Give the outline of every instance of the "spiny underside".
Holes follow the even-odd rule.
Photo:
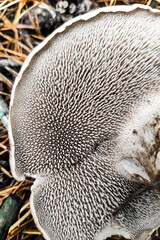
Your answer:
[[[37,172],[53,172],[56,167],[58,169],[65,164],[69,164],[81,160],[93,150],[95,146],[105,140],[109,140],[117,135],[122,124],[127,119],[132,105],[137,103],[151,94],[150,89],[152,85],[152,95],[159,89],[159,80],[160,76],[159,67],[159,42],[160,38],[158,24],[159,18],[150,14],[146,11],[139,10],[138,12],[128,13],[117,13],[101,14],[86,22],[79,22],[74,24],[72,28],[62,34],[55,37],[38,53],[34,56],[29,66],[24,72],[22,78],[17,87],[16,92],[16,97],[14,101],[14,110],[12,107],[12,122],[15,126],[13,130],[13,134],[15,139],[15,153],[17,166],[24,172],[36,173]],[[23,165],[20,159],[23,157]]]
[[[119,173],[115,166],[122,159],[119,159],[122,154],[116,152],[120,135],[123,131],[125,125],[130,121],[132,122],[133,115],[140,114],[137,106],[152,105],[154,98],[160,94],[160,30],[159,26],[160,16],[145,10],[137,9],[131,12],[100,13],[92,19],[85,21],[78,21],[62,33],[56,35],[37,53],[33,56],[28,67],[24,70],[21,80],[16,86],[15,95],[10,115],[15,150],[14,154],[16,171],[23,174],[37,175],[38,179],[32,190],[31,207],[36,223],[46,238],[52,240],[93,240],[100,231],[110,223],[114,212],[132,193],[143,187],[140,183],[133,182]],[[141,240],[142,233],[147,229],[146,234],[155,227],[160,216],[160,195],[158,191],[152,190],[138,196],[132,206],[132,210],[126,215],[127,210],[118,213],[114,224],[126,230],[130,237]],[[144,200],[144,209],[154,209],[156,217],[152,219],[150,211],[145,211],[145,215],[138,214],[138,221],[134,215],[135,209],[139,209],[138,203]],[[138,223],[133,230],[126,222],[133,222]],[[119,151],[123,152],[123,145]],[[147,225],[150,218],[150,226]],[[105,237],[110,236],[107,232]]]

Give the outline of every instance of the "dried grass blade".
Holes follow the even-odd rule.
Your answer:
[[[20,210],[20,214],[21,213],[27,208],[29,208],[30,204],[30,202],[28,200],[27,203],[24,204]]]
[[[4,0],[0,5],[0,8],[6,4],[8,0]]]
[[[37,2],[34,4],[34,5],[28,8],[28,11],[27,10],[27,9],[22,12],[17,20],[18,21],[14,21],[14,24],[17,24],[24,15],[29,11],[33,8],[39,5],[41,3]],[[35,29],[34,25],[33,28],[34,29]]]
[[[21,225],[17,228],[8,234],[7,240],[9,240],[13,238],[14,237],[26,227],[29,223],[33,222],[33,219],[31,219]]]
[[[13,24],[17,24],[19,21],[20,16],[23,6],[24,8],[25,2],[24,1],[20,1],[18,5],[18,8],[15,15],[14,19]]]
[[[40,233],[37,229],[29,229],[31,230],[27,229],[29,230],[24,230],[23,233],[31,235],[41,235],[41,231]]]
[[[11,96],[11,94],[0,91],[0,94],[3,95],[7,96]]]
[[[1,73],[0,74],[0,81],[4,82],[9,88],[12,88],[12,82],[6,77]]]
[[[21,1],[22,0],[17,0],[13,1],[8,4],[4,6],[2,6],[5,4],[1,3],[4,4],[1,6],[0,7],[0,11],[6,8],[8,8],[13,5]],[[6,2],[7,2],[7,1],[6,0]]]
[[[26,213],[19,219],[18,220],[18,221],[11,226],[9,230],[9,233],[19,226],[31,213],[30,209],[29,211],[28,209],[27,213]]]
[[[6,169],[1,166],[0,165],[0,170],[4,172],[3,173],[7,175],[9,178],[13,178],[13,177]]]

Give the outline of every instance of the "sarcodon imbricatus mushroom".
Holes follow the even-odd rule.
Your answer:
[[[32,212],[35,222],[45,238],[49,240],[101,240],[113,235],[121,235],[129,239],[143,240],[149,238],[149,234],[160,225],[160,192],[158,188],[160,161],[159,145],[160,128],[160,11],[139,5],[102,8],[78,17],[66,23],[55,31],[31,53],[25,62],[15,82],[11,98],[9,135],[11,145],[10,166],[15,179],[21,180],[28,176],[36,178],[32,190],[30,202]]]

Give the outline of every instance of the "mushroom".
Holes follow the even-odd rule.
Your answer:
[[[25,62],[15,82],[11,96],[9,134],[11,146],[10,165],[14,177],[19,180],[23,180],[27,175],[36,178],[32,190],[30,202],[32,213],[37,226],[47,240],[101,240],[116,234],[132,239],[141,240],[148,238],[150,233],[160,225],[160,191],[156,188],[158,184],[160,164],[159,141],[160,113],[160,12],[141,5],[102,8],[78,17],[66,23],[55,31],[31,53]]]

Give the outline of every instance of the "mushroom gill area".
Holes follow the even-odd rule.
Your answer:
[[[20,179],[23,175],[36,176],[36,181],[32,188],[31,205],[32,214],[38,227],[47,240],[91,240],[96,239],[101,240],[110,236],[113,228],[123,232],[125,236],[138,240],[143,240],[159,225],[160,213],[160,194],[158,190],[147,188],[144,193],[139,190],[145,187],[146,182],[135,178],[131,172],[124,172],[127,168],[120,164],[128,146],[131,153],[131,162],[141,149],[140,144],[136,149],[132,144],[132,138],[125,138],[125,142],[120,142],[122,133],[129,122],[134,123],[134,116],[139,115],[139,106],[148,106],[151,110],[150,118],[145,111],[142,117],[150,122],[155,116],[159,118],[159,106],[160,100],[159,96],[160,90],[160,30],[159,25],[160,15],[139,7],[132,11],[126,7],[126,12],[121,10],[113,12],[105,10],[91,18],[88,13],[88,21],[76,20],[62,32],[52,34],[46,43],[31,55],[28,59],[29,64],[22,69],[12,94],[12,102],[10,110],[11,168],[15,177]],[[135,192],[139,193],[122,208],[116,213],[117,209]],[[146,123],[142,119],[136,127],[141,127],[141,123]],[[144,138],[142,133],[137,140]],[[139,161],[141,165],[145,165],[144,161]],[[156,107],[152,109],[153,101]],[[130,136],[128,131],[125,136]]]

